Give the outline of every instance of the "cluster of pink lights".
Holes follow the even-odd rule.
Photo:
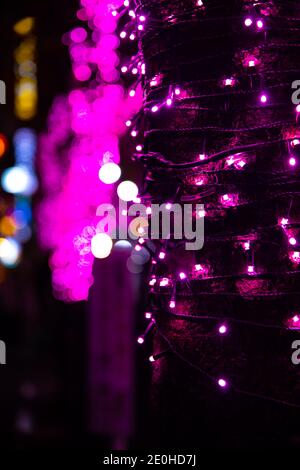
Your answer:
[[[117,49],[120,43],[117,33],[118,17],[112,14],[113,9],[123,5],[123,1],[115,0],[114,5],[108,0],[81,0],[81,7],[77,14],[78,19],[82,21],[84,26],[74,28],[63,40],[69,47],[74,77],[79,82],[77,88],[71,91],[67,97],[61,98],[55,102],[49,116],[47,132],[41,137],[40,166],[45,197],[38,210],[40,239],[43,246],[51,250],[50,264],[52,271],[54,291],[58,298],[67,301],[78,301],[87,299],[89,289],[93,282],[92,269],[94,257],[91,252],[91,240],[97,231],[97,207],[103,202],[107,203],[111,200],[112,187],[99,181],[99,169],[106,163],[118,163],[120,158],[119,153],[119,138],[126,130],[125,122],[134,116],[141,106],[141,90],[137,88],[134,97],[129,98],[119,80],[119,59]]]

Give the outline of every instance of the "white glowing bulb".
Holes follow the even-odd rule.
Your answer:
[[[297,162],[295,158],[293,157],[292,156],[289,160],[289,165],[291,166],[295,166]]]
[[[94,257],[100,259],[102,259],[106,258],[110,255],[113,245],[113,243],[111,238],[108,234],[104,233],[97,233],[91,240],[91,251]]]
[[[4,190],[5,191],[11,194],[16,194],[26,196],[30,196],[36,192],[38,185],[37,179],[33,172],[24,166],[13,166],[15,167],[8,168],[2,173],[1,183]]]
[[[226,325],[221,325],[219,328],[219,333],[221,334],[225,334],[227,332],[227,328]]]
[[[146,320],[147,319],[151,319],[152,317],[152,313],[150,312],[146,312],[145,315]]]
[[[130,3],[130,1],[128,0],[124,0],[124,5],[125,7],[129,7]]]
[[[172,309],[174,309],[176,305],[175,301],[173,299],[171,302],[170,300],[169,307]]]
[[[144,29],[143,25],[141,24],[139,25],[138,26],[138,30],[141,31]]]
[[[118,11],[114,10],[112,12],[112,16],[116,17],[118,13],[116,12]]]
[[[149,358],[150,363],[151,362],[155,362],[155,359],[153,355],[152,354]]]
[[[227,387],[227,383],[225,379],[222,378],[218,380],[218,385],[223,388]]]
[[[134,97],[135,95],[135,90],[130,90],[129,95],[130,97]]]
[[[166,102],[167,106],[171,106],[172,104],[172,99],[170,98],[168,98]]]
[[[297,244],[297,240],[293,237],[290,237],[289,240],[290,245],[294,246],[295,245]]]
[[[11,238],[0,238],[0,262],[5,266],[9,268],[16,266],[20,258],[21,254],[21,248],[18,242],[15,240]]]
[[[123,31],[120,33],[120,37],[123,39],[126,38],[127,34],[125,31]]]
[[[135,36],[132,32],[132,34],[130,34],[129,39],[133,41],[134,39],[135,41]]]
[[[110,162],[106,163],[100,168],[99,173],[99,178],[103,183],[108,184],[112,184],[119,180],[119,179],[121,175],[121,171],[120,167],[116,163]]]
[[[122,66],[121,68],[121,72],[124,73],[126,73],[128,71],[128,67],[126,66]]]
[[[205,154],[199,154],[199,160],[203,161],[204,159],[205,161]]]
[[[130,17],[135,18],[136,16],[134,11],[132,10],[131,9],[128,13]]]
[[[253,22],[251,18],[246,18],[244,22],[245,26],[247,27],[251,26]]]
[[[175,95],[179,96],[181,93],[181,92],[180,88],[176,88],[175,91]]]
[[[152,113],[156,113],[159,109],[160,108],[156,105],[154,105],[151,109]]]
[[[132,69],[132,74],[134,75],[138,74],[138,70],[136,67]]]
[[[134,182],[126,180],[126,181],[121,182],[118,186],[117,191],[117,193],[120,199],[127,202],[131,201],[138,196],[138,191],[139,191],[137,186]]]
[[[146,17],[143,15],[139,17],[139,19],[141,22],[145,22],[146,21]]]
[[[132,121],[131,120],[127,120],[125,124],[126,124],[127,127],[130,127],[132,123]]]
[[[262,20],[258,20],[257,23],[256,22],[258,28],[261,29],[263,28],[264,24]]]
[[[131,132],[131,136],[134,137],[136,137],[138,133],[136,132],[138,131],[134,130]]]
[[[253,274],[255,271],[255,269],[253,265],[249,265],[247,269],[247,270],[249,274]]]
[[[144,342],[144,338],[143,337],[139,337],[137,341],[139,345],[140,344],[143,344]]]
[[[142,146],[141,145],[137,145],[136,148],[136,149],[138,152],[142,151]]]

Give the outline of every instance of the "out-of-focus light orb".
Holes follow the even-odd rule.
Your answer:
[[[110,162],[106,163],[100,168],[99,173],[99,178],[103,183],[108,184],[112,184],[116,182],[120,179],[121,175],[121,171],[120,167],[116,163]]]
[[[106,258],[110,255],[113,245],[113,243],[111,238],[108,234],[104,233],[97,233],[91,240],[91,251],[94,257],[100,259],[102,259]]]
[[[134,182],[127,180],[119,184],[118,188],[117,189],[117,193],[120,199],[127,202],[131,201],[137,197],[139,191],[137,186]]]
[[[77,80],[80,81],[86,81],[90,79],[91,75],[91,70],[89,66],[85,64],[80,64],[82,65],[74,66],[73,69],[74,75]]]
[[[227,381],[225,379],[221,378],[218,380],[218,385],[223,388],[226,388],[228,385]]]
[[[4,171],[2,175],[1,182],[3,189],[10,194],[14,194],[26,196],[30,196],[35,193],[38,187],[38,182],[36,177],[33,172],[26,167],[20,165],[9,168]]]
[[[132,248],[132,246],[130,242],[126,240],[120,240],[114,244],[114,249],[119,249],[124,250],[128,249],[128,250]]]
[[[81,27],[79,27],[72,30],[70,35],[73,42],[78,43],[84,42],[87,37],[87,33],[85,29]]]
[[[17,22],[14,26],[14,30],[17,34],[22,35],[26,35],[30,33],[33,30],[35,22],[33,17],[26,17]]]
[[[3,157],[7,150],[8,145],[6,137],[2,134],[0,134],[0,158]]]
[[[16,222],[14,218],[10,216],[4,216],[0,221],[0,231],[3,235],[8,236],[13,236],[16,232],[17,226]]]
[[[20,259],[21,255],[21,248],[18,242],[15,240],[11,238],[0,238],[0,262],[6,267],[10,268],[15,267],[18,263]]]

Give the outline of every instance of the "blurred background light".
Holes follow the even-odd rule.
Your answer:
[[[113,245],[112,239],[111,238],[108,234],[104,233],[98,233],[92,238],[91,243],[91,250],[94,257],[97,258],[101,259],[106,258],[110,255]]]
[[[18,263],[20,259],[21,255],[21,248],[18,242],[15,240],[11,238],[0,238],[0,262],[6,267],[11,268],[15,267]]]
[[[38,187],[38,182],[36,177],[33,172],[26,167],[20,165],[8,168],[3,173],[1,178],[1,182],[3,189],[7,192],[11,194],[15,194],[19,195],[30,196],[35,193]]]
[[[108,162],[110,163],[106,163],[100,168],[99,173],[99,178],[103,183],[108,184],[112,184],[119,180],[119,179],[121,175],[121,171],[120,166],[112,162]]]
[[[117,189],[117,193],[120,199],[127,202],[131,201],[137,197],[139,191],[137,185],[131,181],[127,180],[119,184],[118,188]]]

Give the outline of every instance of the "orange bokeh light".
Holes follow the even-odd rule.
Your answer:
[[[7,150],[8,146],[8,142],[6,137],[2,134],[0,134],[0,158],[3,157]]]

